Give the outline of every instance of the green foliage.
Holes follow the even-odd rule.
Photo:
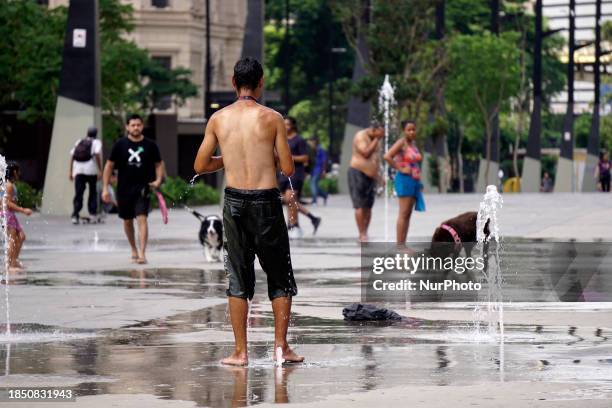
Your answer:
[[[490,146],[493,132],[492,123],[496,114],[508,107],[509,100],[519,90],[520,76],[518,64],[518,51],[515,45],[517,36],[513,33],[505,33],[498,37],[485,32],[481,35],[458,35],[450,40],[448,51],[450,63],[449,75],[446,90],[446,97],[451,109],[461,117],[471,119],[473,124],[483,126],[486,136],[486,147]],[[487,151],[486,158],[490,159],[490,151]]]
[[[369,6],[361,0],[334,0],[330,2],[336,16],[342,22],[348,41],[367,66],[367,75],[353,87],[354,94],[376,102],[378,91],[386,74],[390,75],[391,81],[394,87],[398,110],[403,112],[404,116],[414,118],[421,125],[427,102],[432,102],[435,91],[443,84],[441,77],[446,65],[446,59],[442,52],[441,41],[429,41],[433,33],[435,2],[398,0],[372,0]],[[359,37],[364,38],[369,50],[368,55],[361,55],[358,50]],[[371,17],[370,24],[364,24],[362,16],[369,13]]]
[[[220,200],[220,196],[218,191],[214,188],[202,182],[198,182],[191,189],[192,193],[190,197],[188,197],[187,202],[188,205],[203,205],[218,204]]]
[[[21,207],[33,209],[38,209],[42,204],[42,192],[35,189],[27,183],[22,181],[18,181],[15,183],[18,194],[17,199],[18,203]]]
[[[289,46],[285,47],[285,0],[266,0],[266,25],[264,31],[266,85],[268,89],[283,91],[286,61],[290,70],[290,98],[293,103],[314,97],[327,85],[331,78],[350,77],[354,58],[339,21],[335,19],[326,0],[289,0],[290,17]],[[346,53],[339,54],[335,53],[330,61],[330,49],[342,47],[347,49]],[[332,62],[333,72],[329,69]]]
[[[165,196],[166,204],[170,207],[176,207],[184,204],[191,205],[201,205],[218,204],[220,200],[220,196],[218,191],[212,187],[201,182],[196,183],[192,186],[181,178],[177,177],[168,177],[162,185],[160,189]],[[158,207],[156,195],[152,195],[151,201],[153,206]]]
[[[291,116],[295,117],[298,123],[300,133],[303,137],[308,138],[314,136],[318,136],[321,144],[328,152],[339,152],[340,150],[344,133],[344,123],[346,116],[346,102],[349,97],[350,82],[344,78],[335,82],[333,95],[334,101],[334,109],[332,115],[332,123],[334,135],[333,147],[330,139],[329,130],[329,97],[327,89],[322,89],[318,94],[311,98],[305,99],[293,105],[289,113]]]
[[[429,170],[430,170],[429,178],[431,185],[435,186],[439,185],[439,181],[440,173],[438,169],[437,162],[437,157],[436,155],[432,155],[428,157]]]
[[[482,123],[491,120],[493,115],[497,113],[506,106],[509,98],[514,95],[518,88],[519,82],[519,74],[517,65],[518,57],[518,52],[515,46],[516,36],[512,33],[505,33],[499,37],[486,33],[478,36],[459,35],[453,38],[449,44],[450,71],[446,91],[446,96],[453,109],[460,114],[469,117],[475,117]]]
[[[612,20],[607,20],[609,21],[604,21],[601,26],[601,36],[602,40],[609,43],[612,42]]]
[[[50,10],[40,6],[33,1],[0,0],[0,72],[0,109],[18,110],[20,118],[32,122],[38,119],[50,121],[53,116],[59,82],[59,75],[61,63],[61,55],[66,17],[66,9],[61,7]]]
[[[319,189],[329,194],[338,194],[338,181],[337,177],[327,174],[325,178],[319,180],[318,185]],[[302,190],[302,197],[312,197],[312,192],[310,182],[310,176],[306,176]]]
[[[0,79],[0,110],[18,110],[20,119],[32,122],[39,120],[49,122],[53,119],[58,91],[67,14],[66,7],[47,8],[31,1],[0,0]],[[109,127],[103,131],[105,139],[114,139],[117,135],[117,129],[123,130],[123,117],[127,111],[140,111],[150,109],[152,98],[169,94],[179,107],[187,98],[197,95],[197,88],[189,81],[190,72],[182,68],[165,70],[152,61],[146,50],[138,48],[134,42],[127,40],[125,35],[133,29],[132,6],[116,0],[100,0],[99,6],[100,20],[100,57],[102,88],[101,96],[102,108],[107,115],[105,122]],[[7,131],[1,124],[0,133]]]
[[[102,109],[106,113],[103,124],[104,139],[111,141],[123,132],[124,116],[129,112],[149,113],[153,110],[155,101],[164,96],[170,96],[177,106],[183,106],[187,98],[197,96],[197,87],[190,81],[191,71],[181,67],[166,69],[150,58],[146,50],[139,48],[134,42],[125,39],[125,35],[133,30],[133,10],[130,4],[122,4],[116,0],[101,0],[100,5],[102,99]]]
[[[611,153],[612,149],[612,115],[606,115],[601,118],[600,126],[601,148]]]
[[[152,111],[155,106],[155,101],[164,96],[171,96],[174,103],[178,106],[182,106],[188,98],[197,96],[198,92],[197,87],[190,81],[191,71],[184,68],[166,69],[154,61],[149,61],[143,66],[140,74],[144,77],[149,78],[137,93],[137,97],[143,108]]]

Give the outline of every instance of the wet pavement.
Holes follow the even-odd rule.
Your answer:
[[[132,271],[28,273],[10,280],[12,334],[0,336],[0,387],[51,386],[72,388],[80,397],[107,394],[144,394],[171,400],[192,401],[198,406],[225,406],[266,402],[301,402],[324,401],[327,396],[407,385],[467,386],[489,381],[571,382],[588,384],[594,397],[608,397],[612,380],[612,331],[609,327],[588,327],[552,325],[507,324],[503,343],[489,333],[477,333],[469,320],[421,320],[416,324],[397,323],[389,325],[348,323],[339,318],[341,308],[354,300],[359,291],[359,271],[334,271],[330,278],[329,271],[303,271],[297,273],[303,294],[295,298],[294,314],[290,330],[290,341],[307,359],[306,363],[277,369],[272,362],[273,322],[269,301],[260,295],[253,300],[249,320],[250,365],[246,368],[225,368],[217,362],[231,351],[233,339],[226,312],[223,271],[143,269]],[[98,308],[106,315],[143,316],[143,320],[122,323],[112,328],[99,328]],[[174,313],[163,317],[145,318],[153,302],[162,310],[173,306]],[[45,301],[58,296],[69,296],[78,306],[65,305],[63,310]],[[417,314],[422,305],[413,305],[408,311],[398,304],[400,314]],[[29,316],[42,316],[54,325],[34,324]],[[457,304],[452,306],[470,316],[470,305]],[[597,304],[609,315],[612,304]],[[37,311],[25,306],[29,301],[38,305]],[[104,299],[98,299],[92,289],[99,290]],[[593,307],[583,304],[583,313]]]
[[[57,239],[33,235],[24,252],[24,260],[32,266],[28,271],[10,277],[9,285],[0,287],[3,302],[8,288],[11,335],[6,334],[5,308],[0,320],[0,387],[67,387],[77,392],[77,402],[53,405],[74,407],[139,406],[189,407],[196,406],[236,406],[288,402],[316,406],[371,406],[373,400],[394,407],[392,394],[406,402],[421,392],[424,406],[436,399],[459,406],[532,406],[549,401],[551,406],[612,406],[612,303],[518,303],[505,305],[505,338],[475,329],[472,303],[420,304],[387,304],[402,315],[416,318],[411,323],[379,324],[348,323],[342,320],[342,308],[360,299],[359,247],[352,237],[313,236],[292,245],[299,295],[295,298],[289,340],[307,362],[278,368],[272,362],[273,318],[262,271],[257,272],[258,285],[249,316],[249,367],[225,368],[217,362],[232,351],[233,337],[226,309],[225,276],[220,263],[204,264],[200,246],[183,230],[163,236],[153,234],[148,267],[131,267],[118,258],[128,257],[114,222],[88,230],[86,235],[52,220],[53,228],[39,224],[38,231],[58,230]],[[514,401],[515,405],[503,405],[500,401]],[[343,229],[353,228],[350,218]]]

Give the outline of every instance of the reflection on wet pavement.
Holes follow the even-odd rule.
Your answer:
[[[234,342],[224,302],[139,322],[116,329],[76,329],[31,323],[13,325],[13,337],[0,336],[0,380],[0,386],[70,386],[80,395],[117,394],[150,394],[160,398],[193,401],[200,406],[242,406],[265,402],[302,402],[325,398],[329,395],[411,384],[444,385],[463,385],[499,380],[503,371],[503,381],[561,381],[609,384],[612,379],[610,328],[582,329],[579,324],[568,326],[507,324],[502,359],[497,339],[474,335],[469,322],[424,320],[416,327],[403,324],[349,324],[341,320],[340,309],[359,297],[358,271],[333,271],[299,271],[302,294],[295,299],[295,315],[292,321],[289,340],[307,359],[305,363],[276,368],[271,359],[273,340],[273,316],[263,290],[253,299],[249,333],[250,365],[245,368],[226,368],[217,362],[229,353]],[[144,294],[158,291],[181,299],[224,300],[225,285],[223,271],[150,269],[146,270],[71,273],[61,272],[26,274],[11,279],[12,288],[31,290],[40,286],[70,288],[72,296],[79,296],[79,291],[93,287],[122,289]],[[327,309],[334,318],[309,313],[311,309]],[[258,273],[258,283],[266,280]]]

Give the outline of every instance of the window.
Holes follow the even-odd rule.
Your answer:
[[[151,0],[151,3],[153,7],[160,8],[165,8],[169,6],[168,1],[169,0]]]
[[[172,102],[171,95],[154,94],[154,105],[156,109],[161,110],[166,110],[171,108]],[[163,56],[153,56],[152,59],[153,61],[163,68],[167,70],[171,70],[171,57]],[[164,82],[163,78],[158,78],[152,77],[151,79],[159,88],[163,88]]]

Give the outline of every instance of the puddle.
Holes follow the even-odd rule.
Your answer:
[[[39,324],[11,324],[11,333],[6,335],[6,323],[0,326],[0,344],[7,343],[13,344],[26,343],[59,342],[87,339],[97,335],[93,332],[84,330],[47,326]]]
[[[273,316],[265,292],[265,276],[257,271],[257,289],[250,316],[249,343],[250,362],[246,368],[230,368],[219,365],[219,360],[232,352],[233,336],[227,313],[224,273],[220,271],[165,269],[118,271],[51,272],[28,273],[11,279],[11,311],[25,319],[40,321],[63,317],[69,324],[46,324],[21,321],[11,326],[13,333],[10,337],[0,335],[0,386],[52,386],[58,384],[72,387],[78,395],[125,394],[144,394],[166,399],[192,401],[199,406],[221,406],[267,402],[308,402],[335,394],[409,385],[470,385],[494,381],[565,382],[609,385],[612,380],[612,330],[606,327],[588,328],[575,324],[506,324],[503,349],[497,337],[475,333],[467,320],[420,320],[418,325],[394,324],[348,324],[341,319],[341,308],[359,298],[359,270],[321,270],[299,271],[300,295],[296,299],[289,340],[306,359],[305,363],[276,368],[271,359],[273,344]],[[611,312],[612,303],[533,304],[510,305],[508,309],[521,312],[558,311]],[[452,312],[469,311],[470,303],[413,304],[414,311],[424,308]],[[408,315],[410,311],[398,309],[401,314]]]

